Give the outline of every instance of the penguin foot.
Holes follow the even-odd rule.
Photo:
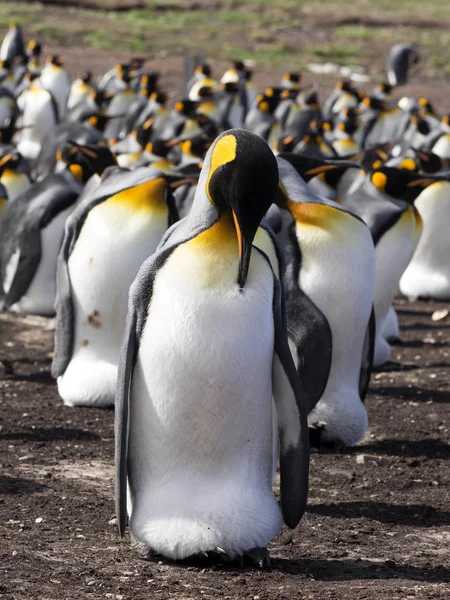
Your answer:
[[[246,550],[241,558],[241,566],[244,566],[245,558],[248,558],[253,565],[257,566],[260,570],[270,569],[270,555],[268,550],[264,547],[258,547]]]

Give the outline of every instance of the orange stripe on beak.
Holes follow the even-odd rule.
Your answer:
[[[238,241],[239,255],[239,259],[242,260],[243,256],[243,241],[242,234],[238,221],[237,217],[234,211],[232,211],[233,218],[236,230]]]

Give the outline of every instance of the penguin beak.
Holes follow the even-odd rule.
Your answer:
[[[245,285],[248,274],[254,235],[248,236],[244,234],[237,215],[233,209],[232,214],[236,231],[238,241],[239,257],[238,283],[241,290]]]

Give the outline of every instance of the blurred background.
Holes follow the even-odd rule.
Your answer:
[[[326,75],[312,74],[304,79],[320,83],[320,96],[324,97],[339,75],[338,68],[344,66],[368,75],[375,81],[383,80],[387,55],[394,42],[415,42],[419,48],[422,59],[413,71],[411,84],[401,90],[402,94],[427,95],[441,113],[449,109],[447,98],[450,92],[450,16],[448,12],[448,0],[324,0],[314,2],[298,0],[54,0],[19,2],[0,2],[0,33],[4,35],[10,22],[21,24],[27,39],[36,38],[44,44],[44,54],[61,53],[72,76],[89,67],[97,75],[116,62],[125,60],[134,55],[147,58],[146,68],[161,70],[166,87],[178,92],[182,87],[183,57],[189,54],[200,54],[213,62],[219,73],[229,59],[252,59],[256,62],[255,83],[261,85],[274,84],[284,71],[301,70],[306,73],[310,65],[329,63]]]

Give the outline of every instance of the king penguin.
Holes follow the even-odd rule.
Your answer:
[[[282,227],[278,235],[287,262],[284,279],[289,340],[294,359],[299,366],[299,374],[309,402],[308,422],[311,428],[311,441],[321,443],[332,445],[353,445],[363,437],[367,428],[367,414],[363,403],[367,390],[372,366],[375,328],[373,308],[375,265],[375,250],[370,231],[361,219],[351,214],[334,202],[322,198],[312,191],[287,161],[278,157],[281,193],[279,202],[282,218]],[[306,357],[300,349],[307,331],[313,322],[316,327],[308,340]],[[291,155],[294,162],[303,158]],[[317,422],[323,425],[315,429]],[[305,296],[310,300],[306,305]],[[302,343],[298,349],[299,338]]]
[[[92,172],[87,163],[72,162],[60,174],[51,174],[29,188],[8,205],[2,225],[0,255],[0,271],[4,293],[3,308],[20,313],[53,316],[56,288],[56,264],[58,253],[63,237],[65,220],[72,210],[77,199]]]
[[[437,176],[425,190],[416,198],[415,205],[419,212],[423,223],[423,230],[416,249],[410,262],[400,281],[400,291],[409,298],[429,298],[437,300],[450,300],[450,238],[448,234],[448,229],[450,209],[450,178],[448,174],[441,177]],[[426,178],[431,177],[425,174]]]
[[[231,559],[247,555],[262,567],[268,564],[266,545],[282,526],[282,515],[272,490],[273,452],[272,396],[275,401],[280,439],[281,507],[285,524],[294,528],[304,513],[307,495],[309,455],[306,411],[285,330],[280,286],[266,255],[251,245],[260,223],[277,192],[278,174],[276,159],[265,141],[246,130],[228,130],[218,137],[206,155],[191,213],[167,232],[157,252],[143,265],[130,291],[128,317],[120,361],[116,402],[116,501],[119,530],[123,536],[128,510],[131,535],[142,552],[156,552],[174,560],[215,551]]]
[[[59,394],[66,405],[108,406],[114,403],[119,352],[126,320],[128,291],[141,265],[156,249],[168,227],[178,218],[167,182],[159,171],[143,167],[132,171],[116,168],[108,171],[98,186],[84,197],[77,208],[67,221],[65,235],[58,261],[57,280],[55,356],[52,371],[57,380]]]

